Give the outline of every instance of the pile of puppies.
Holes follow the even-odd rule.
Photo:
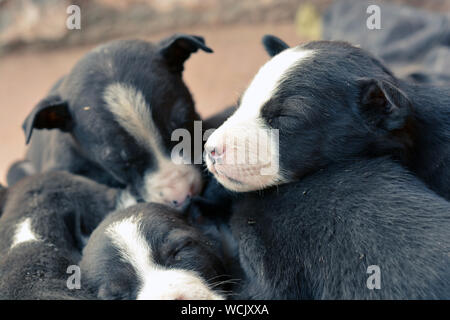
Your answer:
[[[201,37],[177,34],[156,44],[135,40],[117,41],[98,47],[79,61],[70,73],[61,79],[25,120],[24,129],[29,148],[25,160],[14,163],[8,174],[9,189],[0,189],[0,299],[356,299],[450,299],[450,90],[407,82],[397,78],[378,60],[362,49],[340,42],[317,41],[290,48],[278,38],[267,35],[262,41],[271,58],[258,72],[241,98],[238,109],[232,108],[204,122],[203,129],[217,128],[204,145],[207,172],[200,166],[173,163],[171,132],[181,127],[192,133],[197,116],[191,95],[182,80],[183,63],[195,51],[212,52]],[[367,285],[368,266],[377,266],[381,273],[381,285],[374,289]],[[81,285],[74,289],[67,285],[69,266],[80,266]],[[261,137],[261,131],[269,147],[262,157],[255,137]],[[232,143],[243,137],[249,141],[247,151]],[[244,152],[251,160],[237,163],[229,160]],[[191,164],[198,155],[192,152]]]

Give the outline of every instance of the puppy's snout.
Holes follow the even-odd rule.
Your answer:
[[[177,195],[173,195],[173,200],[169,200],[174,207],[181,207],[188,203],[190,200],[193,194],[190,190],[187,194],[186,194],[182,192],[181,193]]]
[[[160,168],[157,172],[148,175],[145,179],[146,185],[144,198],[146,202],[156,202],[165,204],[177,208],[184,208],[186,204],[188,204],[191,198],[199,194],[202,188],[201,172],[193,166],[189,165],[174,165],[170,163],[165,166]]]

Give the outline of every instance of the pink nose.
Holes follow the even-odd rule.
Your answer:
[[[209,158],[212,162],[213,164],[220,160],[224,156],[225,152],[225,147],[223,146],[205,146],[205,149],[207,153]]]

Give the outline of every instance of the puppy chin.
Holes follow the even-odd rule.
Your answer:
[[[225,176],[220,175],[216,173],[214,175],[217,181],[223,186],[227,189],[232,191],[239,192],[247,192],[259,190],[260,188],[256,186],[247,185],[242,182],[234,180],[231,180]]]
[[[207,168],[214,176],[218,182],[231,191],[240,192],[247,192],[260,190],[280,183],[281,180],[278,174],[274,175],[265,175],[260,173],[263,167],[256,166],[248,166],[218,165],[214,166],[211,162],[207,160]]]

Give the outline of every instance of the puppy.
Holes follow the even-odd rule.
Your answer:
[[[335,164],[308,176],[297,182],[285,184],[258,192],[248,193],[235,203],[231,220],[231,228],[238,243],[240,262],[245,274],[243,287],[238,298],[263,299],[450,299],[450,203],[430,190],[425,184],[399,164],[388,158],[382,157]]]
[[[95,298],[86,289],[69,289],[67,283],[71,273],[67,273],[69,267],[77,265],[81,257],[81,251],[85,240],[105,216],[115,208],[118,194],[116,190],[96,183],[85,178],[62,172],[52,172],[29,177],[22,180],[8,190],[8,195],[0,222],[0,299],[86,299]]]
[[[450,94],[448,89],[415,85],[398,79],[379,61],[363,50],[341,42],[313,42],[289,49],[285,43],[275,37],[264,37],[264,45],[273,58],[261,68],[242,97],[239,109],[212,134],[205,145],[207,166],[221,184],[230,190],[245,192],[234,203],[230,225],[238,246],[239,258],[244,274],[241,298],[266,299],[420,299],[448,299],[450,292],[449,270],[450,204],[429,188],[449,199],[449,173],[448,166],[449,152]],[[381,271],[381,288],[375,290],[368,279],[373,266]]]
[[[26,119],[23,126],[27,143],[31,143],[24,160],[13,165],[8,175],[8,184],[12,185],[20,178],[36,172],[63,170],[82,175],[112,187],[127,188],[122,196],[125,207],[140,201],[164,203],[178,208],[183,206],[189,198],[201,191],[201,176],[198,168],[185,163],[194,163],[192,159],[182,159],[179,154],[171,155],[172,148],[176,145],[171,136],[174,129],[184,129],[192,133],[194,120],[199,120],[191,94],[182,79],[183,65],[190,55],[200,49],[206,52],[212,52],[201,37],[177,34],[155,44],[138,40],[118,40],[98,47],[84,56],[74,67],[71,72],[56,83],[47,97],[40,101]],[[58,129],[49,131],[41,129]]]
[[[216,246],[216,242],[201,234],[199,230],[188,223],[187,219],[169,207],[151,202],[150,204],[138,204],[127,209],[116,212],[107,217],[93,233],[83,252],[83,257],[81,264],[83,286],[89,287],[93,294],[102,299],[136,299],[191,300],[208,299],[217,300],[225,297],[220,291],[227,275],[222,259]]]
[[[241,98],[240,104],[236,112],[210,136],[205,145],[207,166],[221,184],[230,190],[241,191],[250,191],[297,180],[331,164],[351,159],[376,157],[386,155],[392,155],[427,183],[430,188],[450,200],[450,96],[450,89],[412,83],[396,78],[382,63],[367,52],[344,42],[316,41],[290,48],[281,40],[272,36],[266,36],[263,41],[267,51],[273,58],[260,69]]]

